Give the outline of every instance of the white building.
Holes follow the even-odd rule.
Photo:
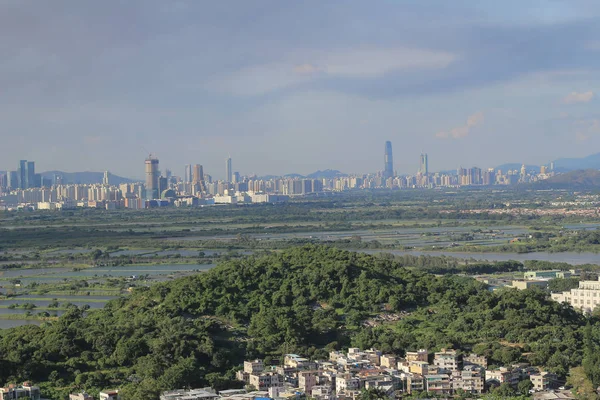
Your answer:
[[[594,308],[600,304],[600,277],[598,281],[583,281],[579,282],[579,288],[570,290],[569,292],[555,293],[551,294],[552,299],[559,302],[564,302],[568,303],[572,306],[586,312],[590,312],[594,310]]]

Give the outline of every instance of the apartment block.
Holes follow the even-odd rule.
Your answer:
[[[434,365],[440,369],[446,371],[451,372],[459,370],[461,365],[458,354],[455,350],[451,350],[441,349],[443,351],[434,353]]]

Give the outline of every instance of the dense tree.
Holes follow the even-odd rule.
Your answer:
[[[279,358],[283,353],[296,352],[317,358],[326,356],[325,351],[354,345],[365,348],[372,346],[402,355],[407,350],[425,347],[433,350],[448,347],[485,354],[495,366],[525,361],[541,365],[564,376],[570,367],[582,365],[585,317],[566,305],[553,302],[547,293],[537,290],[520,291],[512,289],[490,291],[485,285],[467,277],[430,275],[389,258],[348,252],[334,248],[308,245],[265,256],[231,260],[207,272],[135,290],[131,297],[112,301],[102,310],[92,311],[70,306],[57,321],[37,326],[30,325],[8,330],[0,337],[0,377],[3,382],[30,380],[42,383],[44,394],[52,398],[62,398],[72,385],[93,392],[106,387],[121,387],[126,399],[153,399],[162,390],[186,386],[225,385],[233,379],[233,373],[244,358],[263,357]],[[599,379],[596,370],[599,339],[594,328],[586,330],[585,371],[595,383]],[[402,317],[396,322],[365,328],[364,321],[383,313],[395,313]],[[52,389],[59,380],[65,389]]]

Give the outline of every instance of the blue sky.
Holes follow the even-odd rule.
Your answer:
[[[600,87],[600,3],[596,1],[340,1],[309,1],[251,0],[244,1],[80,0],[42,2],[30,0],[0,0],[0,169],[14,169],[19,159],[36,160],[38,170],[106,170],[125,176],[142,176],[146,150],[159,156],[161,167],[182,175],[184,163],[200,163],[214,177],[224,177],[225,159],[230,153],[235,170],[245,174],[308,173],[329,167],[353,174],[382,170],[384,141],[392,140],[396,169],[401,173],[415,173],[421,150],[429,153],[430,171],[465,166],[492,167],[505,162],[545,163],[557,158],[585,156],[600,151],[600,118],[598,94]]]

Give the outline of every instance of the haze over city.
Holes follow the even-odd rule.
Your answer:
[[[45,3],[10,0],[0,3],[0,47],[4,56],[0,68],[0,119],[2,168],[14,166],[21,159],[35,160],[40,170],[107,170],[123,176],[143,177],[141,162],[150,151],[160,158],[162,167],[181,173],[183,165],[199,163],[219,177],[228,154],[235,160],[234,170],[259,174],[308,173],[329,167],[349,173],[382,170],[382,145],[388,139],[394,143],[394,168],[400,173],[415,173],[419,152],[428,152],[432,171],[475,165],[485,169],[506,162],[544,164],[559,157],[581,157],[600,147],[600,116],[597,110],[600,58],[600,4],[591,1],[471,2],[303,2],[257,1],[253,2],[133,1],[112,4],[75,1]]]

